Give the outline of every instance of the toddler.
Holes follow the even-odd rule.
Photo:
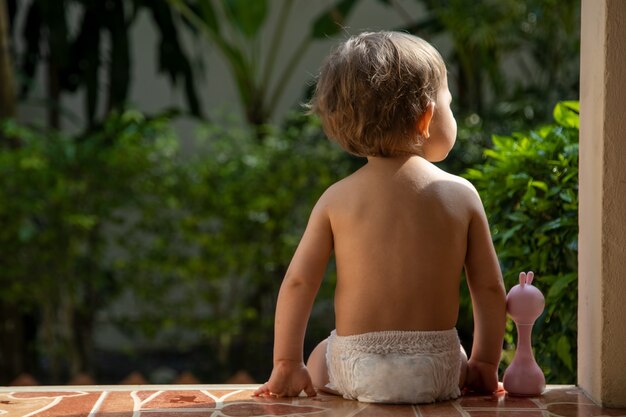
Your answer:
[[[327,189],[313,209],[306,229],[279,291],[275,320],[274,366],[269,380],[254,395],[279,397],[316,394],[317,389],[365,402],[404,403],[423,403],[457,398],[462,388],[489,393],[498,389],[498,369],[504,333],[506,306],[504,286],[482,204],[474,187],[466,180],[444,172],[431,163],[443,160],[455,143],[456,123],[450,107],[451,100],[443,58],[430,44],[418,37],[394,31],[360,34],[344,42],[324,61],[310,109],[320,116],[326,134],[348,152],[367,158],[367,165]],[[334,331],[313,350],[305,367],[302,348],[308,319],[328,262],[333,251],[338,271],[334,302],[336,319]],[[459,286],[464,267],[473,304],[474,336],[470,360],[462,350],[455,327],[459,309]]]

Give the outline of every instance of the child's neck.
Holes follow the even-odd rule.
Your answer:
[[[372,164],[393,165],[400,165],[404,164],[410,160],[425,160],[423,156],[415,154],[402,154],[404,155],[386,156],[367,156],[368,163]]]

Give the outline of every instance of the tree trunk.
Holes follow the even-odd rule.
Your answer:
[[[22,341],[22,334],[21,317],[17,306],[11,305],[6,306],[4,305],[0,307],[0,339],[2,342],[0,345],[0,386],[9,384],[11,380],[24,371],[22,350],[23,346]]]
[[[15,88],[13,72],[13,68],[10,50],[10,40],[8,26],[8,17],[6,0],[0,0],[0,119],[14,117],[16,113],[16,103]]]

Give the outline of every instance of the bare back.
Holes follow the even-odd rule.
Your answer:
[[[370,158],[368,164],[355,173],[331,187],[323,197],[332,230],[338,273],[338,280],[335,295],[336,326],[338,334],[346,335],[385,330],[445,330],[455,326],[458,314],[460,278],[466,255],[468,230],[476,197],[473,190],[464,180],[446,173],[420,157],[402,158]]]

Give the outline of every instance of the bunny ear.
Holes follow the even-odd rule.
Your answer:
[[[534,276],[534,273],[531,271],[530,270],[527,274],[527,284],[531,284],[533,280]]]
[[[525,272],[521,272],[519,275],[519,282],[521,287],[523,287],[526,283],[526,274]]]

